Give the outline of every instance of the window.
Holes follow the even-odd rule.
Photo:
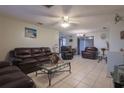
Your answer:
[[[62,43],[63,43],[62,46],[66,46],[66,38],[63,38]]]
[[[62,37],[60,40],[60,46],[66,46],[67,40],[66,42],[66,38]]]

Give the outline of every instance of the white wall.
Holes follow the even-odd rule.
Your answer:
[[[123,31],[124,31],[124,22],[120,22],[117,24],[113,24],[110,31],[110,51],[117,52],[119,52],[122,47],[124,50],[124,38],[123,40],[121,39],[120,38],[120,32]]]
[[[110,33],[110,51],[107,56],[108,56],[107,68],[108,72],[113,72],[114,68],[115,65],[119,65],[124,64],[124,52],[120,52],[120,49],[123,48],[124,50],[124,38],[123,40],[121,39],[120,38],[120,32],[123,31],[124,31],[124,22],[122,21],[121,20],[118,24],[114,24],[111,26]]]
[[[72,48],[77,48],[77,39],[76,35],[69,35],[67,38],[67,45],[72,46]],[[70,39],[74,40],[71,42],[69,42]],[[70,36],[71,36],[71,37],[70,38]]]
[[[95,32],[90,32],[85,35],[88,36],[94,36],[94,46],[98,48],[98,49],[103,48],[107,48],[106,41],[109,41],[109,31],[97,31]],[[101,39],[101,35],[104,34],[106,34],[106,39]]]
[[[49,29],[41,27],[31,24],[17,20],[6,17],[0,16],[0,60],[4,60],[7,54],[10,50],[15,48],[18,47],[40,47],[44,46],[51,47],[55,45],[53,44],[58,44],[59,38],[58,40],[59,36],[59,32],[54,30]],[[37,38],[26,38],[25,35],[25,27],[29,27],[37,29]]]

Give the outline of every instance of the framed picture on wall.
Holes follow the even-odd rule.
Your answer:
[[[121,31],[120,34],[120,38],[123,39],[124,39],[124,31]]]
[[[32,28],[25,27],[25,37],[32,38],[36,38],[37,36],[37,30]]]
[[[69,42],[73,42],[73,39],[69,39]]]

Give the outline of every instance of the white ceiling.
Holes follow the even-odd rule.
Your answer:
[[[71,5],[57,5],[50,8],[47,8],[43,6],[29,5],[20,5],[13,6],[15,5],[3,6],[1,4],[0,9],[0,14],[3,14],[9,16],[15,17],[15,18],[23,20],[35,24],[39,22],[43,23],[43,25],[49,27],[60,30],[61,31],[69,31],[73,33],[77,30],[80,32],[81,30],[84,31],[95,31],[102,28],[103,27],[107,27],[111,24],[114,23],[114,17],[115,13],[119,13],[120,11],[124,13],[124,6],[114,5],[105,6],[101,5],[97,6],[99,5]],[[55,23],[60,22],[61,22],[61,17],[65,15],[70,17],[70,19],[78,23],[74,25],[74,24],[70,26],[71,27],[65,29],[59,26],[61,25]]]

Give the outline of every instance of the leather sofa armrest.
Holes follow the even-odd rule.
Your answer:
[[[5,61],[0,61],[0,68],[5,67],[10,65],[10,63]]]
[[[17,65],[24,60],[21,59],[19,58],[13,58],[12,63],[15,65]]]

